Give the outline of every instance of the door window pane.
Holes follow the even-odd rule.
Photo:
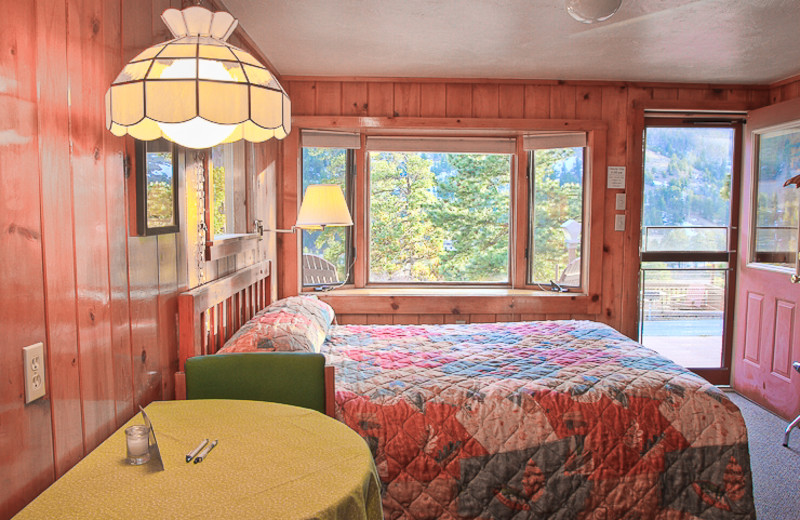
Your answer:
[[[529,270],[532,283],[548,284],[552,281],[563,287],[580,287],[582,271],[581,256],[583,240],[583,217],[584,147],[535,150],[530,155],[533,164],[531,246]]]
[[[733,155],[734,130],[729,128],[673,128],[647,127],[644,167],[644,193],[642,223],[642,242],[644,251],[727,251],[727,230],[730,223],[730,184]]]
[[[369,282],[437,283],[490,282],[508,283],[509,279],[509,231],[511,154],[424,152],[397,152],[371,151],[369,155]]]
[[[800,194],[795,185],[784,186],[786,180],[800,174],[800,128],[783,131],[766,133],[758,136],[758,162],[756,170],[757,175],[755,248],[753,261],[787,267],[793,267],[798,246],[798,213],[800,209]]]
[[[681,365],[694,368],[709,367],[719,367],[721,363],[727,272],[724,264],[701,263],[655,262],[643,262],[641,286],[642,326],[641,335],[643,344]]]

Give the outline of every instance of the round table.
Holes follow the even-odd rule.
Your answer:
[[[223,400],[189,400],[150,403],[145,410],[153,425],[165,470],[159,471],[152,462],[141,466],[128,465],[126,459],[124,427],[144,423],[139,413],[20,512],[15,518],[115,518],[162,519],[173,518],[354,519],[374,520],[382,518],[380,485],[372,456],[364,440],[346,425],[312,410],[267,402]],[[203,461],[197,464],[186,462],[186,455],[205,438],[220,441]]]

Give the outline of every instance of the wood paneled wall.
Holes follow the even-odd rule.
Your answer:
[[[517,320],[522,319],[591,319],[608,323],[631,337],[636,335],[636,299],[638,292],[638,236],[641,200],[641,148],[637,154],[635,143],[641,144],[642,108],[660,108],[744,110],[769,104],[771,93],[767,87],[618,83],[603,82],[377,79],[291,77],[283,79],[292,99],[294,116],[367,116],[397,118],[558,119],[603,120],[607,125],[607,165],[627,167],[626,185],[627,203],[625,232],[614,231],[615,195],[623,190],[605,190],[605,201],[601,310],[599,314],[454,314],[451,301],[439,310],[429,308],[417,314],[402,312],[390,314],[338,314],[339,323],[427,323]],[[296,178],[288,167],[278,185],[288,194],[281,213],[283,227],[291,225],[294,212],[285,210],[296,198]],[[294,265],[282,265],[277,272],[290,274],[279,281],[282,295],[295,294],[297,270]],[[287,139],[284,145],[284,158],[296,160],[298,140]],[[295,247],[296,240],[287,240],[284,247]]]
[[[779,103],[784,101],[788,101],[800,97],[800,76],[795,76],[776,83],[770,86],[769,103],[770,105]]]
[[[167,7],[181,7],[181,0],[2,0],[0,27],[0,332],[4,340],[0,344],[0,520],[10,517],[132,416],[140,404],[173,397],[173,374],[177,368],[177,294],[187,287],[193,267],[185,240],[187,232],[151,237],[129,237],[129,203],[123,157],[134,158],[132,140],[116,138],[105,129],[104,94],[124,63],[146,47],[171,36],[159,16]],[[277,143],[246,147],[248,173],[254,176],[258,217],[274,224]],[[45,343],[47,394],[43,399],[24,405],[22,347],[39,342]],[[207,281],[249,263],[276,255],[274,239],[262,241],[257,250],[205,265]],[[189,154],[181,160],[181,196],[185,197],[185,169],[194,167]]]

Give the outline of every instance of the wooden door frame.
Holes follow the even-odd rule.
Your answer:
[[[635,179],[633,194],[629,196],[631,221],[629,233],[637,235],[631,239],[626,264],[633,266],[626,274],[625,307],[635,318],[635,339],[639,340],[640,316],[639,300],[641,261],[640,256],[644,166],[644,135],[647,124],[654,117],[645,117],[645,111],[663,111],[672,115],[675,122],[664,121],[663,126],[692,126],[688,124],[681,124],[681,114],[707,113],[709,118],[720,119],[744,119],[744,114],[750,107],[744,103],[718,102],[711,106],[707,103],[701,105],[676,101],[660,102],[638,102],[634,102],[634,118],[631,154],[629,159]],[[734,325],[736,293],[737,255],[728,254],[729,276],[725,301],[725,323],[723,331],[722,358],[722,368],[687,368],[716,385],[731,385],[734,341]],[[743,175],[744,135],[741,123],[735,131],[731,186],[731,217],[728,250],[738,245],[738,228],[740,205],[741,180]]]

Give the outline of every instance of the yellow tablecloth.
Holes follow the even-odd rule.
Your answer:
[[[15,517],[19,519],[90,518],[134,518],[141,520],[178,518],[241,519],[321,519],[372,520],[382,518],[380,486],[373,459],[364,440],[345,425],[315,411],[279,404],[251,401],[192,400],[155,402],[145,408],[154,426],[165,470],[156,472],[151,465],[131,466],[126,463],[124,427],[143,423],[141,413],[136,416],[32,502]],[[185,457],[204,438],[220,441],[201,464],[185,463]]]

